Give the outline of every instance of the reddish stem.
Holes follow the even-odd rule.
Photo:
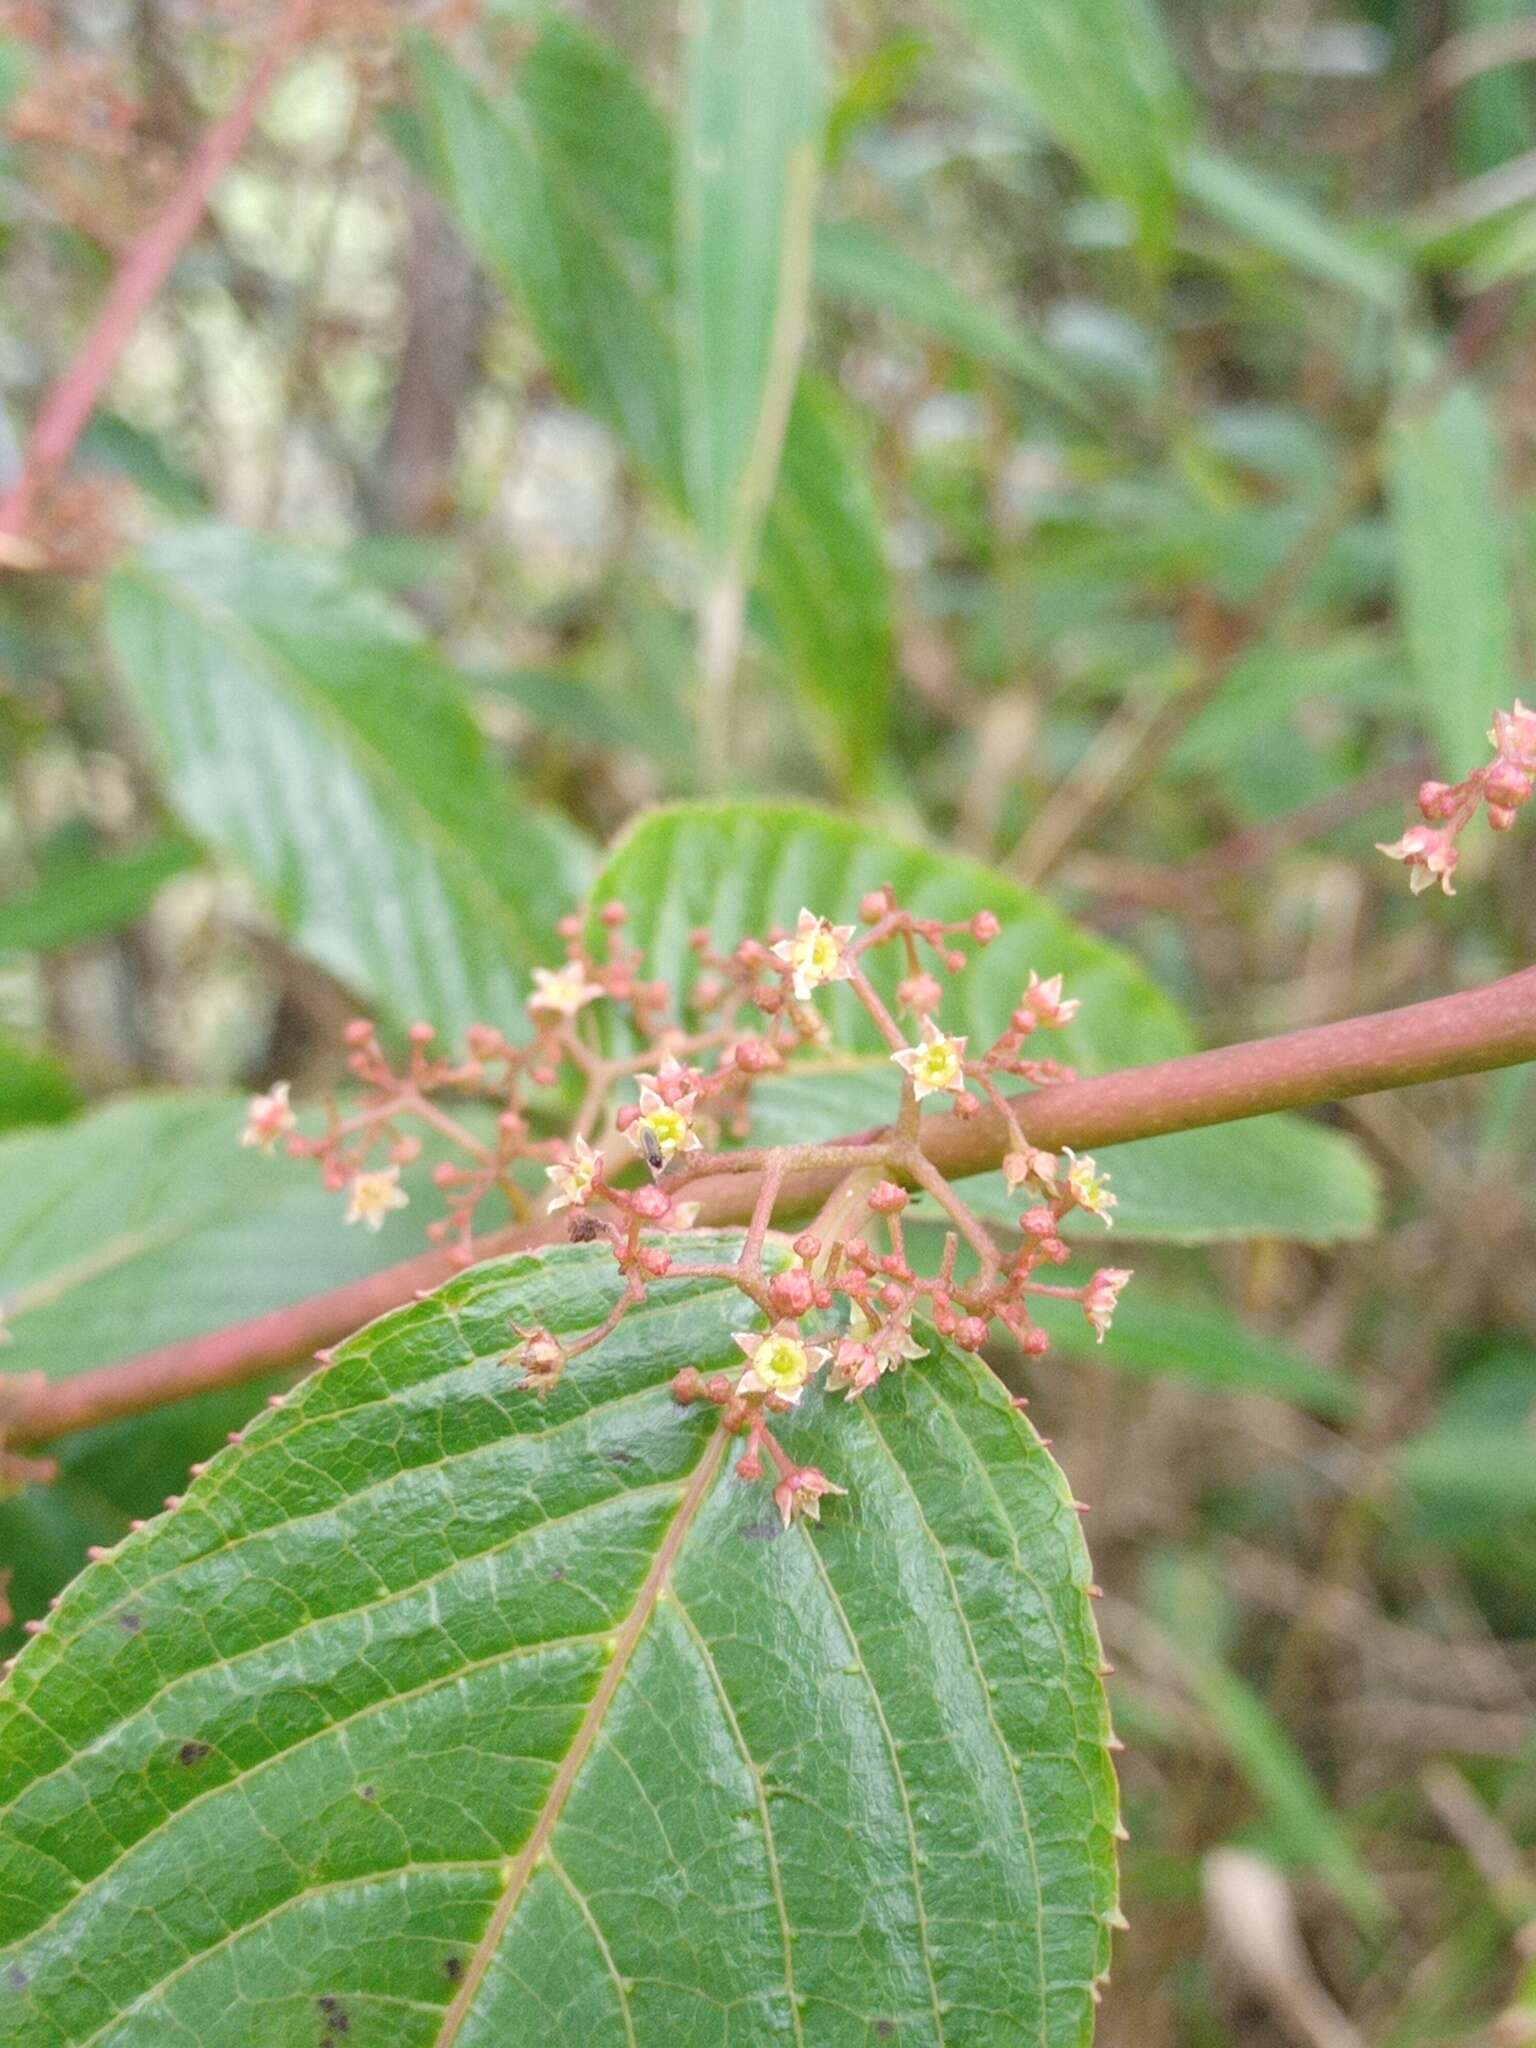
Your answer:
[[[215,185],[246,143],[259,111],[284,67],[311,30],[320,0],[289,0],[266,48],[234,106],[205,132],[163,212],[129,250],[93,327],[72,362],[44,400],[34,422],[20,475],[0,501],[0,538],[24,534],[37,499],[67,463],[140,318],[152,302],[200,222]]]
[[[1373,1015],[1042,1089],[1011,1099],[1029,1142],[1044,1149],[1106,1145],[1536,1060],[1536,966],[1486,987]],[[450,1254],[433,1252],[342,1288],[231,1327],[25,1392],[7,1419],[7,1436],[16,1444],[42,1444],[79,1429],[290,1367],[384,1312],[441,1283],[458,1268]],[[922,1123],[923,1151],[947,1179],[996,1168],[1013,1143],[1003,1110],[991,1105],[972,1118],[936,1117]],[[704,1225],[748,1223],[761,1195],[760,1173],[711,1173],[688,1187]],[[786,1174],[777,1209],[786,1216],[815,1213],[847,1176],[847,1152],[827,1148],[833,1160]],[[473,1248],[480,1258],[550,1242],[563,1235],[559,1221],[545,1218],[482,1238]]]

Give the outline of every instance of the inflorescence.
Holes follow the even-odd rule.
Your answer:
[[[793,931],[746,939],[723,955],[702,930],[691,937],[698,970],[680,1023],[667,985],[642,978],[640,954],[626,945],[622,904],[600,911],[601,957],[589,947],[582,918],[564,920],[565,963],[534,972],[530,1041],[515,1044],[489,1025],[470,1028],[462,1056],[440,1057],[430,1025],[413,1026],[403,1068],[391,1061],[371,1023],[347,1027],[348,1063],[361,1099],[313,1137],[301,1133],[284,1082],[252,1100],[242,1143],[318,1161],[326,1186],[347,1200],[346,1219],[376,1229],[408,1200],[400,1172],[421,1154],[426,1131],[457,1155],[432,1170],[448,1208],[427,1233],[468,1264],[478,1208],[495,1191],[527,1223],[565,1214],[571,1239],[609,1244],[623,1285],[608,1317],[576,1338],[520,1327],[506,1360],[541,1397],[662,1278],[705,1277],[732,1283],[756,1312],[736,1338],[744,1359],[735,1374],[684,1368],[672,1384],[679,1403],[713,1403],[726,1430],[744,1441],[735,1470],[746,1481],[770,1475],[781,1517],[819,1516],[821,1498],[844,1489],[790,1457],[773,1433],[817,1377],[853,1401],[926,1352],[913,1326],[919,1312],[944,1339],[974,1353],[1001,1327],[1028,1357],[1042,1356],[1050,1341],[1030,1312],[1036,1296],[1076,1301],[1101,1342],[1130,1272],[1103,1267],[1075,1286],[1047,1278],[1072,1257],[1061,1226],[1078,1209],[1110,1223],[1115,1198],[1092,1158],[1039,1150],[1026,1138],[1005,1079],[1043,1086],[1074,1077],[1069,1067],[1030,1054],[1036,1033],[1067,1025],[1080,1005],[1032,972],[1002,1035],[983,1051],[941,1027],[942,984],[1000,932],[992,912],[948,923],[902,910],[887,887],[863,898],[860,930],[803,910]],[[900,1073],[900,1109],[890,1127],[849,1140],[744,1148],[753,1086],[800,1054],[826,1052],[833,1038],[816,999],[842,983],[867,1013]],[[1001,1244],[924,1153],[919,1133],[928,1099],[965,1119],[990,1102],[1010,1132],[1005,1181],[1021,1203],[1017,1238]],[[756,1199],[738,1257],[723,1263],[688,1259],[689,1233],[699,1213],[686,1191],[705,1176],[756,1173]],[[837,1177],[835,1190],[782,1264],[764,1262],[765,1241],[789,1177],[806,1168]],[[927,1196],[947,1225],[935,1272],[914,1269],[902,1225],[914,1195]],[[893,1013],[864,972],[867,956],[892,946],[904,957]],[[451,1113],[444,1098],[491,1105],[495,1125]],[[958,1269],[962,1244],[974,1258],[963,1277]],[[544,1135],[565,1107],[563,1135]]]
[[[1423,823],[1410,826],[1396,842],[1379,844],[1377,850],[1408,865],[1412,893],[1419,894],[1438,883],[1446,895],[1455,895],[1454,874],[1459,858],[1458,838],[1482,806],[1492,830],[1508,831],[1536,786],[1536,712],[1517,699],[1512,711],[1495,710],[1488,738],[1495,758],[1455,785],[1426,780],[1419,788],[1417,800]]]

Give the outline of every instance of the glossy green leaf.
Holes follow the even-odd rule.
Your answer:
[[[4,1371],[62,1378],[271,1309],[396,1263],[418,1247],[406,1224],[375,1234],[343,1225],[343,1203],[323,1191],[314,1165],[259,1155],[238,1145],[245,1110],[237,1097],[186,1092],[122,1096],[61,1129],[18,1132],[0,1141],[0,1297],[12,1339],[0,1360]]]
[[[116,931],[143,916],[166,881],[200,862],[201,853],[193,841],[168,833],[131,852],[114,856],[71,846],[42,861],[37,886],[0,907],[0,951],[19,950],[46,952]]]
[[[764,533],[757,585],[790,676],[842,779],[856,788],[866,783],[884,744],[889,722],[895,663],[890,589],[879,513],[847,413],[834,387],[807,374],[797,394],[786,440],[781,477]]]
[[[514,1025],[532,962],[551,953],[553,924],[580,889],[575,836],[516,801],[472,723],[459,677],[435,656],[406,615],[317,556],[222,528],[196,528],[159,538],[117,571],[110,584],[109,629],[120,669],[178,810],[197,834],[247,867],[293,940],[382,1015],[427,1019],[454,1033],[477,1018]]]
[[[690,12],[677,187],[679,306],[689,499],[700,533],[720,572],[737,578],[747,573],[773,486],[804,342],[823,109],[821,0],[697,0]]]
[[[1488,402],[1472,384],[1456,384],[1432,413],[1411,411],[1388,430],[1388,482],[1396,552],[1399,601],[1409,658],[1447,779],[1459,779],[1485,759],[1493,710],[1512,699],[1513,618],[1500,499],[1502,478],[1496,430]]]
[[[588,135],[601,135],[611,114],[619,133],[634,139],[636,95],[578,34],[559,27],[544,45],[531,96],[514,91],[494,106],[436,44],[423,37],[412,44],[412,64],[422,119],[411,149],[482,261],[523,308],[555,373],[572,397],[614,427],[644,469],[675,499],[682,495],[682,454],[677,363],[671,299],[649,235],[656,198],[650,182],[639,192],[621,157],[600,174],[572,140],[571,107],[600,71],[618,105],[590,101],[584,109]]]
[[[911,257],[895,243],[860,221],[826,223],[818,232],[815,250],[816,283],[827,295],[853,305],[875,309],[946,342],[963,353],[1007,373],[1036,394],[1083,417],[1095,418],[1088,395],[1044,343],[1021,324],[948,278]]]
[[[1189,122],[1184,90],[1152,0],[950,0],[953,11],[971,25],[984,44],[1002,60],[1034,113],[1101,190],[1132,207],[1145,246],[1157,253],[1165,247],[1171,231],[1174,166]]]
[[[1352,294],[1392,315],[1403,310],[1409,281],[1407,270],[1346,226],[1313,207],[1304,198],[1224,152],[1205,144],[1191,147],[1180,160],[1178,177],[1183,196],[1238,237],[1268,250],[1297,271]]]
[[[1191,1035],[1179,1012],[1125,952],[1080,930],[1042,898],[977,863],[940,854],[826,811],[799,804],[705,803],[652,810],[620,841],[592,886],[591,902],[624,901],[631,914],[628,933],[646,952],[647,972],[686,992],[699,972],[688,934],[703,926],[725,947],[776,922],[791,926],[802,904],[840,921],[856,921],[861,895],[889,881],[904,905],[928,916],[957,920],[991,907],[1004,931],[955,981],[943,1015],[950,1024],[987,1043],[1002,1031],[1033,966],[1044,976],[1060,971],[1084,1008],[1068,1030],[1052,1034],[1050,1052],[1087,1072],[1158,1059],[1191,1049]],[[873,1024],[848,990],[833,986],[817,996],[840,1053],[875,1053],[883,1048]],[[892,1001],[901,966],[890,949],[870,963],[872,979]]]
[[[1126,1240],[1189,1245],[1268,1237],[1323,1245],[1368,1236],[1379,1222],[1376,1178],[1364,1154],[1346,1137],[1294,1116],[1274,1115],[1095,1150],[1098,1167],[1109,1172],[1117,1199],[1112,1247]],[[899,1078],[884,1059],[806,1064],[758,1084],[753,1095],[753,1143],[766,1144],[821,1139],[890,1122],[899,1104]],[[963,1197],[985,1219],[1006,1229],[1015,1226],[1022,1203],[1009,1195],[1001,1172],[958,1182]],[[1069,1233],[1097,1242],[1105,1237],[1102,1222],[1080,1214],[1069,1220]]]
[[[327,2037],[420,2048],[487,2042],[738,2044],[995,2043],[998,2022],[1052,2048],[1086,2045],[1113,1905],[1114,1790],[1081,1533],[1060,1474],[979,1364],[944,1348],[857,1407],[810,1397],[783,1432],[850,1489],[817,1529],[782,1532],[764,1493],[733,1478],[713,1413],[675,1405],[666,1382],[683,1365],[724,1365],[741,1298],[711,1281],[665,1282],[540,1405],[498,1363],[514,1321],[574,1332],[601,1318],[615,1284],[605,1249],[569,1247],[485,1266],[373,1325],[196,1481],[184,1502],[78,1579],[0,1693],[0,2041],[18,2048],[161,2048],[169,2040],[260,2048]]]

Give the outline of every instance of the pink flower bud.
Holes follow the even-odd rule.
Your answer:
[[[891,906],[888,888],[868,891],[861,899],[859,910],[860,919],[865,923],[874,924],[886,915]]]
[[[658,1221],[668,1215],[672,1206],[670,1196],[661,1187],[651,1184],[635,1189],[626,1199],[633,1213],[648,1221]]]
[[[1421,784],[1417,794],[1418,806],[1422,815],[1429,821],[1440,821],[1449,814],[1449,810],[1454,807],[1454,794],[1450,786],[1441,781],[1427,780]]]
[[[1517,814],[1515,810],[1500,807],[1489,804],[1486,814],[1490,828],[1496,831],[1508,831],[1517,823]]]
[[[1026,1234],[1041,1239],[1047,1239],[1056,1236],[1059,1221],[1052,1209],[1042,1205],[1027,1210],[1020,1218],[1020,1227]]]
[[[680,1405],[686,1406],[705,1397],[703,1380],[696,1367],[688,1366],[680,1370],[673,1379],[671,1388],[675,1401]]]
[[[431,1043],[436,1036],[435,1027],[426,1021],[418,1021],[409,1026],[409,1040],[413,1045],[424,1046]]]
[[[611,928],[620,926],[626,922],[629,914],[625,904],[618,900],[612,900],[602,906],[599,915],[602,923]]]
[[[775,1274],[768,1284],[769,1299],[775,1315],[793,1317],[805,1314],[814,1303],[814,1283],[811,1275],[803,1267]]]
[[[910,1198],[906,1191],[890,1181],[883,1181],[871,1190],[867,1198],[869,1208],[883,1214],[899,1213],[908,1206]]]
[[[986,945],[998,937],[1001,929],[999,921],[991,910],[981,910],[971,920],[970,929],[971,935],[978,944]]]
[[[348,1022],[343,1035],[344,1042],[349,1048],[359,1049],[370,1045],[374,1037],[374,1028],[370,1020],[358,1018]]]
[[[1019,1340],[1021,1349],[1028,1357],[1039,1357],[1045,1355],[1050,1348],[1050,1339],[1046,1332],[1036,1325],[1031,1325],[1021,1336]]]
[[[793,1249],[796,1255],[805,1260],[814,1260],[819,1257],[822,1249],[821,1239],[812,1233],[806,1232],[797,1237],[793,1243]]]
[[[1512,810],[1527,801],[1531,796],[1533,785],[1531,776],[1515,765],[1506,761],[1499,761],[1489,772],[1484,783],[1484,794],[1489,805]]]
[[[920,973],[903,979],[897,986],[898,1006],[914,1015],[927,1016],[937,1010],[943,999],[943,988],[932,974]]]
[[[974,1351],[980,1349],[987,1339],[989,1326],[987,1319],[972,1314],[960,1319],[955,1328],[954,1341],[963,1348]]]
[[[672,1261],[670,1253],[661,1246],[649,1246],[641,1248],[637,1254],[637,1263],[651,1278],[664,1278],[671,1269]]]

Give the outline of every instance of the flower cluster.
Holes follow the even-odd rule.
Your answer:
[[[927,1355],[927,1332],[974,1353],[1001,1334],[1032,1358],[1049,1347],[1031,1306],[1039,1296],[1074,1301],[1101,1342],[1130,1272],[1106,1266],[1073,1285],[1052,1276],[1072,1259],[1063,1225],[1077,1211],[1111,1224],[1115,1197],[1092,1157],[1040,1149],[1026,1135],[1029,1095],[1001,1085],[1015,1079],[1037,1090],[1074,1077],[1069,1066],[1034,1055],[1035,1034],[1068,1026],[1080,1005],[1032,971],[1001,1034],[983,1049],[940,1023],[943,983],[1000,934],[990,911],[956,922],[919,917],[880,888],[862,899],[859,928],[803,909],[795,926],[720,951],[706,931],[691,935],[696,969],[679,1016],[667,986],[645,980],[619,904],[598,913],[596,949],[581,919],[564,923],[565,962],[535,972],[527,1036],[516,1042],[489,1026],[472,1027],[462,1057],[440,1057],[430,1026],[413,1027],[404,1064],[395,1064],[368,1022],[348,1027],[347,1058],[360,1098],[345,1114],[333,1107],[320,1134],[303,1135],[283,1082],[251,1101],[243,1144],[318,1160],[326,1185],[346,1198],[346,1219],[377,1229],[409,1200],[400,1175],[431,1145],[449,1152],[430,1171],[448,1206],[428,1232],[467,1261],[481,1202],[499,1191],[532,1242],[560,1233],[610,1247],[621,1284],[608,1317],[576,1335],[519,1327],[506,1358],[541,1397],[662,1278],[715,1277],[735,1285],[753,1312],[736,1338],[743,1360],[734,1374],[686,1368],[673,1383],[679,1403],[711,1403],[743,1446],[735,1469],[747,1481],[770,1475],[780,1515],[819,1518],[822,1499],[844,1489],[791,1457],[774,1434],[814,1381],[852,1402]],[[899,1075],[899,1109],[889,1126],[851,1138],[746,1149],[753,1086],[797,1056],[833,1043],[823,999],[836,988],[844,1020],[862,1010]],[[929,1157],[934,1111],[958,1120],[993,1118],[1009,1190],[1021,1199],[1016,1231],[999,1237],[983,1224]],[[723,1262],[690,1255],[690,1230],[704,1221],[749,1220],[738,1256]],[[787,1249],[767,1242],[792,1182],[821,1196],[820,1210]],[[913,1264],[906,1227],[915,1200],[945,1231],[931,1272]],[[871,978],[871,955],[894,950],[897,971]],[[443,1105],[456,1095],[483,1107],[455,1114]]]
[[[1408,865],[1412,893],[1420,894],[1438,882],[1445,895],[1455,895],[1454,876],[1459,857],[1458,838],[1482,806],[1492,830],[1508,831],[1536,786],[1536,712],[1517,699],[1512,711],[1496,710],[1489,738],[1495,758],[1455,785],[1429,780],[1420,786],[1417,801],[1423,822],[1409,827],[1396,842],[1379,844],[1377,850]]]

